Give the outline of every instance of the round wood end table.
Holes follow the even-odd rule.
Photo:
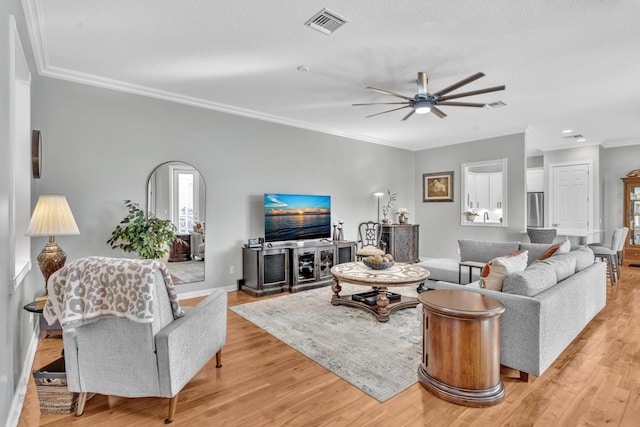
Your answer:
[[[500,403],[504,398],[504,385],[500,378],[500,317],[506,308],[497,300],[478,293],[460,290],[432,290],[419,295],[418,300],[423,306],[423,353],[422,362],[418,370],[419,380],[432,394],[444,400],[461,405],[475,407],[488,407]]]
[[[401,309],[415,307],[419,304],[416,298],[395,294],[387,290],[391,287],[400,286],[420,285],[424,283],[430,273],[425,269],[414,264],[402,263],[395,263],[392,267],[382,270],[375,270],[360,262],[351,262],[334,265],[331,269],[334,279],[332,287],[334,294],[331,301],[332,305],[346,305],[364,309],[374,314],[379,322],[387,322],[391,313]],[[372,291],[354,295],[339,295],[342,289],[341,282],[370,287]]]

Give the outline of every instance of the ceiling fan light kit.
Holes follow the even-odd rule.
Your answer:
[[[406,108],[413,109],[401,120],[405,121],[414,114],[426,114],[431,112],[441,118],[448,116],[436,106],[451,106],[481,108],[492,104],[452,101],[454,99],[503,90],[506,89],[504,85],[455,94],[449,94],[449,93],[486,75],[480,72],[459,81],[435,93],[430,93],[427,91],[428,79],[426,72],[418,72],[417,85],[418,92],[413,98],[382,89],[369,86],[366,88],[382,94],[404,99],[406,101],[400,102],[366,103],[352,104],[354,106],[399,104],[404,106],[366,116],[367,118]],[[500,101],[503,106],[505,104]]]

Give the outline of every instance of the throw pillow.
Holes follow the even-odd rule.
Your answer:
[[[508,255],[496,258],[488,262],[483,269],[480,282],[480,287],[496,291],[502,291],[505,276],[510,273],[522,271],[527,267],[528,253],[527,251],[518,251]]]
[[[554,244],[539,257],[538,260],[543,260],[548,258],[556,254],[568,253],[570,250],[570,241],[566,239],[566,241]]]

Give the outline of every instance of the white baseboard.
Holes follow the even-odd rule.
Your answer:
[[[18,384],[12,400],[8,418],[7,417],[6,427],[17,427],[24,403],[28,384],[31,377],[32,368],[34,359],[38,345],[38,336],[37,330],[32,334],[31,339]]]
[[[198,297],[207,296],[212,292],[212,289],[205,289],[201,290],[195,291],[180,293],[182,292],[178,292],[178,296],[179,300],[194,298]],[[216,289],[223,289],[229,292],[238,291],[237,287],[233,286],[228,286]]]

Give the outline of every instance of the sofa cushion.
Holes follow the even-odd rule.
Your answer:
[[[491,242],[472,240],[458,240],[461,261],[474,261],[486,263],[493,259],[519,250],[520,242]]]
[[[501,257],[495,258],[487,263],[483,269],[480,281],[480,287],[496,291],[502,291],[504,279],[507,274],[519,271],[523,271],[527,265],[528,253],[525,251],[520,251]]]
[[[430,272],[428,279],[434,281],[444,281],[453,283],[457,283],[459,278],[458,275],[458,263],[455,259],[441,258],[421,258],[421,261],[415,265],[425,268]]]
[[[502,292],[532,297],[556,285],[557,281],[557,276],[554,268],[550,265],[539,261],[535,261],[524,270],[509,274],[505,277]]]
[[[539,262],[541,262],[550,265],[554,269],[557,279],[557,283],[576,273],[576,258],[570,253],[565,253],[563,254],[557,254]]]
[[[543,260],[548,258],[556,254],[561,254],[570,252],[570,241],[566,239],[566,241],[554,244],[537,259]]]
[[[593,264],[595,262],[595,258],[594,253],[590,247],[586,246],[583,246],[571,251],[570,254],[573,255],[576,260],[576,272],[579,272]]]
[[[524,250],[528,251],[528,264],[530,264],[534,261],[538,259],[544,252],[551,248],[552,244],[540,243],[527,243],[521,242],[519,248],[520,250]]]

